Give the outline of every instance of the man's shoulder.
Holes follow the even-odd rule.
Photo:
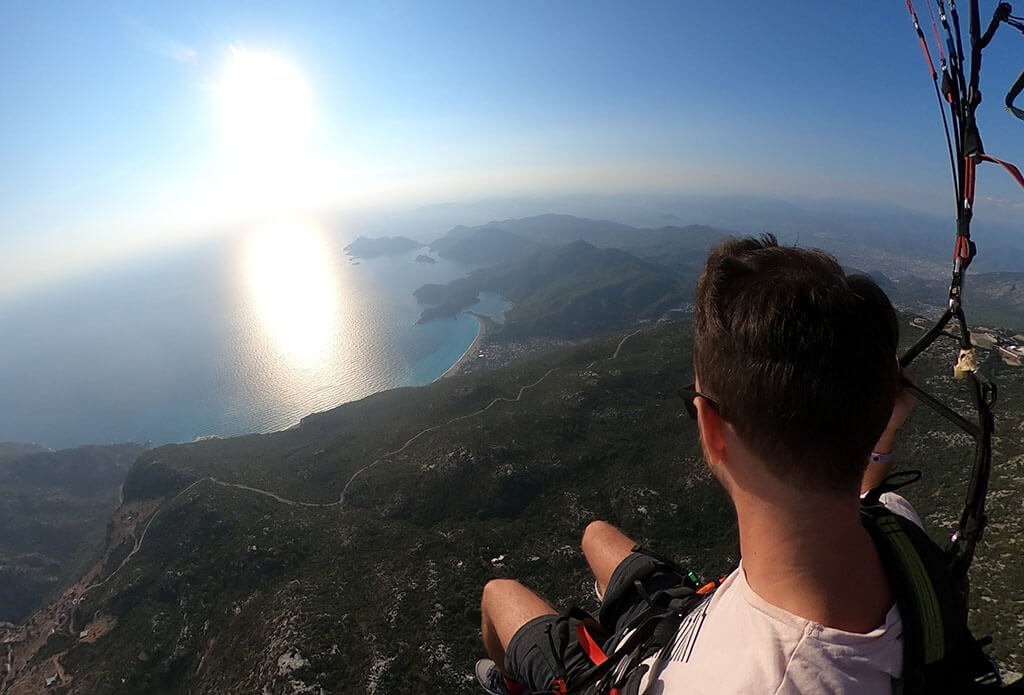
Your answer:
[[[884,692],[892,678],[899,675],[902,661],[901,623],[898,611],[893,607],[882,626],[867,634],[850,633],[826,627],[772,605],[752,591],[746,583],[740,566],[729,576],[714,596],[691,614],[661,656],[664,667],[659,677],[666,692],[747,692],[754,688],[782,692],[810,692],[822,689],[845,693]]]

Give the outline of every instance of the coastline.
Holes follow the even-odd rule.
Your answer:
[[[472,360],[478,349],[486,331],[486,322],[492,321],[489,317],[485,317],[470,311],[466,311],[465,313],[474,317],[478,324],[478,328],[477,333],[473,341],[458,359],[443,373],[434,380],[435,382],[453,375],[459,371],[461,367]]]

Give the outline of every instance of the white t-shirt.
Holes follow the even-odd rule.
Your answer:
[[[741,563],[719,588],[685,618],[672,643],[662,650],[660,671],[656,666],[657,681],[648,685],[646,677],[640,691],[654,695],[680,693],[685,695],[748,693],[781,695],[799,693],[865,695],[892,692],[892,679],[902,676],[902,622],[895,604],[887,613],[884,624],[869,633],[854,633],[823,626],[772,605],[749,588]],[[882,501],[890,510],[920,523],[911,506],[902,497],[890,493]]]

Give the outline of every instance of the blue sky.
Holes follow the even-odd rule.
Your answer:
[[[952,214],[948,171],[934,95],[903,3],[623,2],[310,2],[40,3],[17,0],[7,4],[0,32],[0,130],[0,250],[9,284],[40,277],[295,209],[327,211],[459,201],[506,195],[688,191],[761,194],[777,197],[848,197]],[[1001,108],[1002,94],[1021,69],[1021,37],[1004,28],[986,55],[980,116],[988,151],[1011,160],[1024,161],[1024,128]],[[979,179],[979,214],[1010,221],[1022,198],[994,169]],[[225,116],[225,66],[240,54],[257,72],[257,93]],[[298,93],[306,107],[284,112],[238,143],[242,107],[266,112]],[[255,140],[272,148],[257,159],[240,152]],[[264,68],[286,76],[279,80],[259,77]],[[918,2],[918,11],[927,27],[927,7]]]

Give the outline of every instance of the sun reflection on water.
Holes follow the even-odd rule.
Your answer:
[[[246,243],[244,272],[251,301],[263,332],[287,364],[297,369],[314,370],[326,367],[332,353],[332,345],[338,330],[338,283],[332,262],[334,250],[323,230],[313,224],[297,221],[271,223],[254,230]]]

